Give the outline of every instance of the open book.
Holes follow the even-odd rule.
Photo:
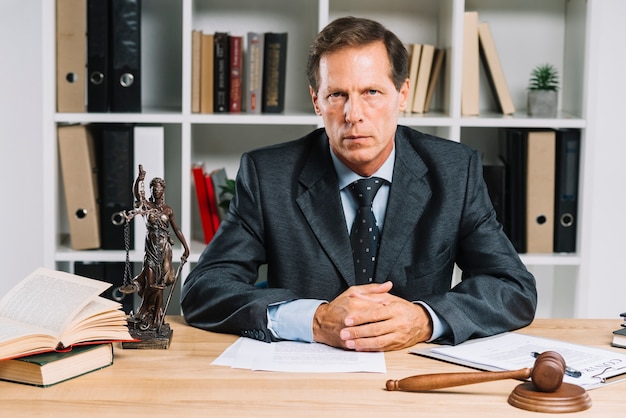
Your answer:
[[[126,317],[119,303],[98,296],[112,284],[62,272],[43,268],[39,268],[19,283],[0,300],[0,360],[53,350],[63,350],[74,345],[110,341],[124,341],[133,340],[128,331]]]

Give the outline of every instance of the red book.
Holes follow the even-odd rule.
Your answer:
[[[211,173],[207,173],[205,176],[205,180],[206,188],[208,196],[208,200],[211,213],[210,215],[214,231],[217,232],[218,229],[221,222],[218,209],[218,199],[217,194]]]
[[[198,204],[204,235],[205,244],[208,244],[214,235],[215,231],[211,217],[211,206],[212,204],[209,198],[204,177],[204,164],[200,163],[201,164],[194,164],[192,168]]]
[[[230,83],[229,106],[229,111],[232,113],[237,113],[241,112],[242,100],[242,88],[243,50],[242,46],[243,40],[243,36],[229,36],[230,46]]]

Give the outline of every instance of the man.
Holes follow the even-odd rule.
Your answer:
[[[323,118],[325,127],[295,141],[243,154],[234,197],[224,222],[183,285],[182,307],[188,324],[212,331],[233,333],[266,341],[283,339],[313,341],[353,350],[374,351],[401,349],[423,341],[457,344],[469,338],[485,336],[525,326],[533,319],[536,307],[535,278],[527,271],[498,223],[483,180],[479,153],[461,144],[437,138],[397,125],[398,113],[406,109],[409,84],[407,76],[407,53],[399,38],[372,20],[347,17],[333,21],[317,36],[310,50],[307,71],[314,110]],[[377,250],[373,249],[371,283],[356,284],[362,269],[353,258],[350,234],[354,219],[372,211],[377,221]],[[359,208],[350,183],[361,178],[375,178],[382,185],[375,195],[371,211]],[[267,289],[255,286],[258,267],[267,263]],[[451,290],[451,277],[455,263],[463,270],[463,280]]]

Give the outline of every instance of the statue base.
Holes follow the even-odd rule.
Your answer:
[[[139,328],[134,320],[130,319],[128,321],[129,331],[132,337],[139,341],[122,342],[121,347],[125,349],[168,349],[172,338],[173,332],[169,324],[165,323],[162,324],[159,331],[155,328],[151,328],[143,330]]]

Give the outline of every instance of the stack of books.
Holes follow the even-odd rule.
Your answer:
[[[109,287],[108,283],[54,270],[39,268],[11,289],[0,301],[0,379],[27,384],[46,387],[108,366],[113,363],[113,342],[134,340],[129,333],[126,318],[119,303],[97,296]]]

